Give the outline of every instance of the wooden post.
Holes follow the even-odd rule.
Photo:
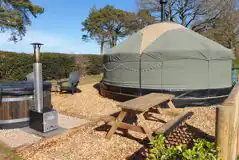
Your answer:
[[[239,139],[237,135],[239,135],[239,124],[239,82],[233,89],[230,94],[229,96],[222,105],[217,108],[216,121],[216,136],[217,144],[220,149],[220,157],[224,160],[235,160],[239,152],[238,153],[239,150],[237,146],[239,146]]]
[[[237,157],[239,154],[239,128],[238,126],[237,135]]]
[[[238,133],[237,134],[239,126],[238,123],[239,125],[239,93],[237,93],[235,99],[235,105],[234,105],[235,107],[233,111],[235,112],[232,115],[232,134],[231,141],[232,143],[231,148],[232,154],[232,158],[236,160],[237,156],[238,156],[237,153],[237,147],[238,139],[239,137],[237,137]]]
[[[220,157],[224,160],[230,160],[230,154],[229,156],[230,148],[229,143],[231,135],[230,137],[230,133],[231,125],[230,123],[231,119],[230,115],[231,116],[233,109],[234,108],[230,107],[220,106],[220,107],[216,109],[216,135],[217,145],[220,149]]]

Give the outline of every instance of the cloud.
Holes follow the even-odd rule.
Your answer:
[[[43,52],[51,52],[72,53],[85,53],[89,54],[90,53],[94,53],[94,54],[98,53],[99,48],[97,44],[93,43],[94,42],[88,43],[82,42],[80,36],[75,37],[73,36],[68,36],[49,33],[45,32],[33,31],[28,31],[26,35],[24,36],[22,40],[16,43],[12,42],[8,40],[10,34],[6,33],[1,33],[0,36],[0,50],[18,52],[22,52],[31,53],[33,49],[30,45],[30,43],[37,42],[43,43],[45,45],[41,48]]]

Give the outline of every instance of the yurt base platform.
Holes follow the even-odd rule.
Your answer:
[[[231,88],[214,89],[208,90],[200,90],[188,91],[190,90],[174,91],[161,90],[153,89],[146,89],[130,88],[118,87],[104,84],[102,81],[100,84],[100,94],[104,97],[116,100],[117,101],[123,102],[137,97],[140,96],[140,91],[142,96],[143,95],[148,94],[153,92],[158,93],[168,93],[176,95],[173,101],[173,102],[177,108],[178,107],[199,106],[206,106],[218,104],[222,103],[227,96],[230,92]],[[191,93],[186,95],[185,93]],[[185,96],[180,96],[180,95],[184,95]]]
[[[64,133],[70,129],[89,123],[89,121],[85,119],[81,119],[73,117],[67,116],[60,114],[58,114],[58,118],[59,128],[55,130],[46,133],[42,133],[34,130],[28,127],[19,128],[11,129],[1,129],[0,132],[0,142],[4,143],[6,145],[11,148],[15,148],[28,145],[34,143],[36,143],[41,140],[45,138],[48,138],[63,134]]]

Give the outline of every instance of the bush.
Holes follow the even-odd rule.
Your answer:
[[[28,73],[30,73],[32,69],[33,57],[29,55],[25,54],[10,54],[9,56],[7,55],[1,55],[0,58],[0,79],[9,80],[23,80]]]
[[[77,69],[76,68],[75,57],[70,56],[68,55],[52,53],[45,53],[41,54],[42,67],[43,71],[43,78],[48,80],[53,79],[59,79],[68,77],[70,72],[71,72]]]
[[[102,66],[103,62],[103,58],[102,56],[90,55],[88,57],[89,61],[88,65],[86,67],[86,73],[92,75],[90,74],[94,75],[99,74],[103,72],[103,68]]]
[[[31,73],[33,70],[33,65],[34,59],[33,61],[33,56],[29,54],[11,53],[1,53],[0,56],[0,80],[24,80],[27,74]],[[41,53],[41,58],[43,73],[43,80],[56,79],[64,78],[68,77],[69,73],[75,70],[75,65],[76,65],[75,61],[75,57],[70,56],[62,54],[48,53],[43,53],[42,55]]]
[[[43,79],[46,80],[66,78],[68,77],[70,72],[75,71],[80,71],[82,75],[87,74],[91,75],[92,74],[98,74],[102,73],[102,56],[94,55],[75,55],[55,53],[41,53],[41,59],[43,71]],[[9,52],[0,51],[0,80],[24,80],[27,74],[33,72],[33,56],[29,54]]]
[[[148,160],[215,160],[219,159],[218,154],[218,150],[216,147],[215,143],[209,142],[204,139],[200,139],[194,140],[194,144],[193,148],[189,149],[188,150],[185,146],[181,146],[171,147],[167,148],[164,143],[165,139],[166,138],[162,135],[158,135],[150,142],[151,148],[149,152],[150,152],[148,156]]]

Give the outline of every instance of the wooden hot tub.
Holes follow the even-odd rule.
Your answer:
[[[10,82],[0,83],[0,128],[12,128],[23,127],[28,126],[29,118],[29,110],[33,105],[34,104],[33,97],[34,91],[34,87],[33,83],[28,82],[24,81],[13,81],[15,82]],[[52,107],[51,102],[51,83],[47,82],[44,82],[43,87],[43,93],[44,97],[43,99],[44,103],[44,107]]]

